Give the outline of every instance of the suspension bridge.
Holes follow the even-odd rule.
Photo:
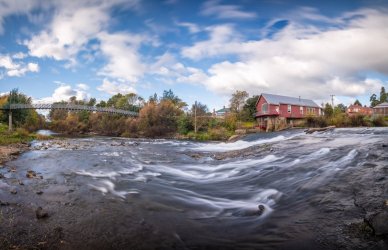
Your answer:
[[[49,110],[58,109],[56,110],[79,111],[85,111],[103,113],[115,114],[134,117],[138,117],[138,112],[119,109],[111,108],[107,108],[91,106],[84,105],[70,104],[64,104],[58,103],[56,104],[10,104],[9,107],[0,108],[0,110],[5,110],[9,111],[9,130],[12,130],[12,111],[15,110],[32,109]]]

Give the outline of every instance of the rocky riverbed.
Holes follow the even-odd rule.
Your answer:
[[[327,132],[308,135],[298,131],[251,135],[242,140],[231,143],[200,143],[170,140],[136,140],[102,137],[45,141],[33,143],[28,151],[0,166],[0,249],[24,248],[33,249],[388,249],[388,129],[337,129]]]

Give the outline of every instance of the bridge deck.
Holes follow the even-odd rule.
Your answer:
[[[9,108],[0,108],[0,109],[7,110],[12,109],[10,110],[27,109],[56,109],[74,111],[83,111],[100,112],[104,113],[117,114],[129,116],[138,116],[138,113],[133,111],[124,110],[112,108],[105,108],[90,106],[83,105],[67,104],[11,104]]]

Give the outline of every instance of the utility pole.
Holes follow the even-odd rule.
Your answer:
[[[195,135],[197,132],[197,101],[195,101],[194,110],[194,119],[195,117],[194,121],[194,123]]]
[[[334,110],[334,96],[336,96],[332,94],[331,96],[330,94],[332,103],[332,107]]]
[[[10,108],[9,113],[9,131],[12,131],[12,111]]]

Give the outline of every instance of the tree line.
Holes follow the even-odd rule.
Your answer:
[[[47,118],[33,110],[13,110],[13,120],[15,126],[24,128],[31,132],[41,128],[47,128],[61,133],[72,134],[96,134],[112,136],[137,137],[175,137],[205,140],[220,140],[225,139],[232,135],[237,128],[252,128],[256,125],[255,121],[256,105],[259,95],[250,96],[246,91],[235,91],[231,96],[226,115],[219,117],[214,115],[205,104],[198,102],[190,106],[185,102],[170,89],[163,91],[160,98],[156,93],[146,99],[134,93],[113,95],[106,101],[102,99],[99,103],[94,97],[87,100],[78,100],[74,95],[69,100],[58,102],[64,104],[74,104],[101,107],[110,107],[138,112],[139,116],[135,118],[117,115],[84,111],[50,110]],[[349,117],[345,113],[347,108],[343,103],[333,107],[327,102],[324,106],[324,117],[307,117],[305,126],[319,126],[334,125],[342,127],[347,126],[383,125],[384,122],[364,115]],[[15,89],[7,95],[0,97],[0,107],[7,107],[12,103],[32,104],[31,98]],[[371,106],[387,101],[388,96],[383,86],[378,100],[375,94],[371,96]],[[7,110],[0,113],[0,121],[4,123],[8,122]],[[355,104],[362,105],[357,99]]]

